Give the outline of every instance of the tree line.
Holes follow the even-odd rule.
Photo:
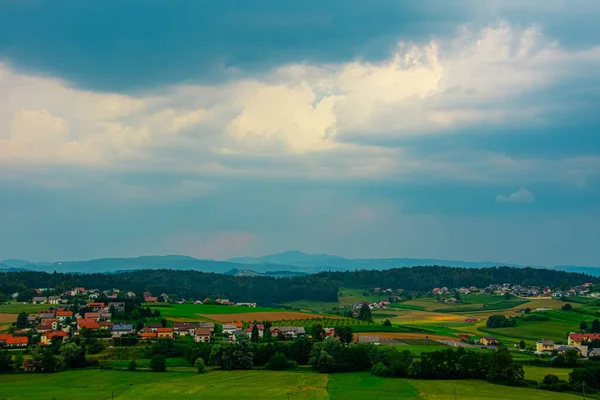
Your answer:
[[[57,292],[65,291],[74,287],[96,288],[101,290],[117,288],[138,293],[144,292],[176,294],[181,299],[227,298],[233,301],[252,301],[264,304],[275,304],[298,300],[337,301],[338,288],[344,287],[365,289],[375,287],[383,287],[414,292],[427,292],[434,287],[487,286],[491,284],[508,283],[526,286],[547,286],[576,285],[586,282],[599,283],[600,279],[583,274],[543,269],[502,267],[476,269],[435,266],[399,268],[382,271],[366,270],[338,272],[326,272],[290,278],[278,278],[262,276],[235,276],[194,271],[148,270],[117,273],[102,273],[86,274],[33,272],[35,271],[0,272],[0,301],[6,300],[14,293],[19,293],[23,300],[33,297],[32,288],[53,288]]]

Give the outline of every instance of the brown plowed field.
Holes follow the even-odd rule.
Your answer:
[[[17,318],[18,314],[0,314],[0,323],[5,322],[15,322]]]
[[[431,340],[451,340],[458,341],[458,339],[453,337],[448,336],[431,334],[415,333],[406,333],[384,332],[365,332],[363,333],[358,333],[359,335],[370,336],[376,336],[381,338],[390,339],[423,339],[428,338]],[[355,332],[355,337],[357,334]]]
[[[236,322],[253,321],[270,321],[291,320],[324,318],[325,316],[321,315],[296,312],[253,312],[251,313],[223,314],[195,314],[201,317],[221,322],[231,322],[238,321]],[[332,317],[326,316],[328,318],[336,318]]]

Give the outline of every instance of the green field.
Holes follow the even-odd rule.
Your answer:
[[[286,310],[273,308],[257,307],[231,306],[215,305],[193,304],[170,304],[144,303],[143,306],[159,310],[162,317],[187,318],[194,318],[199,319],[203,318],[197,314],[236,314],[262,312],[281,312]]]
[[[56,305],[44,304],[27,304],[12,302],[14,303],[4,304],[0,305],[0,313],[17,314],[24,311],[28,313],[36,313],[40,311],[40,310],[44,310],[48,309],[52,307],[56,307]]]
[[[569,381],[569,374],[572,370],[572,368],[559,368],[545,367],[524,365],[525,379],[530,380],[534,380],[541,383],[546,375],[551,374],[558,376],[562,380]]]
[[[193,371],[160,373],[101,370],[81,370],[49,374],[0,375],[0,398],[10,400],[80,399],[85,400],[110,399],[125,400],[186,397],[187,398],[226,399],[240,398],[254,395],[275,400],[289,400],[328,399],[334,400],[417,399],[495,399],[520,400],[524,398],[530,400],[545,399],[552,400],[581,398],[573,395],[523,388],[518,388],[494,385],[487,382],[470,380],[456,381],[389,379],[374,377],[368,373],[322,374],[307,371],[291,372],[279,372],[259,370],[247,371],[211,371],[200,376]]]

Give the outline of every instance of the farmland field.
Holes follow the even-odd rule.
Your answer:
[[[222,322],[237,321],[241,322],[248,321],[250,322],[255,321],[276,321],[287,320],[310,319],[320,319],[324,317],[322,315],[302,313],[298,312],[277,310],[279,311],[257,312],[252,312],[236,314],[196,314],[202,317],[206,317],[218,322]],[[329,318],[337,318],[333,316]]]
[[[0,314],[6,314],[4,313],[13,314],[17,314],[24,311],[28,313],[36,313],[40,311],[40,310],[44,310],[55,306],[47,304],[34,304],[12,303],[4,304],[0,305]]]
[[[569,373],[573,370],[570,368],[556,368],[524,365],[524,369],[525,373],[525,378],[529,380],[534,380],[538,382],[542,382],[544,377],[549,374],[552,374],[557,376],[562,380],[568,381],[569,377]]]
[[[260,393],[261,397],[273,399],[308,400],[339,400],[352,398],[356,400],[389,399],[465,399],[500,398],[509,400],[526,398],[530,400],[545,399],[552,400],[581,398],[573,395],[530,389],[494,385],[487,382],[469,380],[451,381],[402,379],[388,379],[376,377],[368,373],[344,373],[327,375],[307,371],[291,372],[277,372],[260,370],[242,371],[210,371],[202,375],[189,371],[157,373],[102,370],[75,370],[52,374],[34,374],[0,375],[0,398],[8,400],[45,400],[51,398],[60,398],[78,400],[107,399],[126,400],[185,397],[189,398],[228,399],[245,397],[250,393]]]

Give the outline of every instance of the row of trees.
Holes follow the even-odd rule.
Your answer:
[[[266,304],[274,304],[298,300],[337,301],[338,287],[360,288],[383,287],[402,288],[406,291],[417,292],[429,292],[432,287],[487,286],[494,283],[508,282],[525,286],[535,285],[556,287],[562,285],[567,286],[587,282],[600,283],[600,279],[583,274],[543,269],[500,267],[475,269],[434,266],[423,267],[397,268],[382,271],[368,270],[337,272],[327,272],[283,279],[263,276],[238,276],[192,271],[154,270],[133,271],[116,274],[100,273],[89,274],[51,273],[30,271],[0,272],[0,292],[4,300],[16,292],[26,294],[27,299],[32,298],[31,288],[42,287],[57,288],[61,290],[79,286],[102,289],[119,288],[137,293],[145,291],[160,293],[172,293],[180,298],[195,299],[226,297],[234,301],[254,301]]]

